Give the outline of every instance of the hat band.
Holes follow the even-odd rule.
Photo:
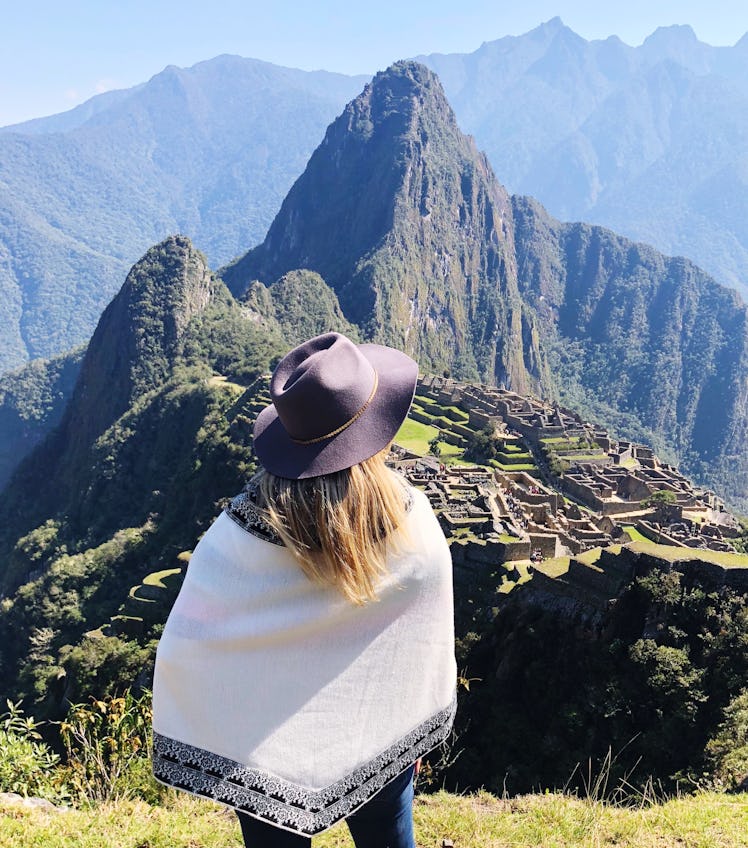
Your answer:
[[[322,436],[306,440],[302,440],[291,438],[291,441],[299,445],[311,445],[331,438],[339,434],[355,422],[365,411],[375,396],[378,386],[378,373],[374,369],[374,384],[370,396],[358,411],[346,422],[336,429]]]

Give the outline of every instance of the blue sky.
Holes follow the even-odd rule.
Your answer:
[[[714,45],[733,45],[748,29],[748,2],[741,0],[530,0],[520,3],[501,0],[370,0],[294,0],[147,0],[111,3],[106,0],[26,0],[6,9],[0,34],[0,125],[66,110],[99,92],[143,82],[169,64],[187,66],[223,53],[232,53],[305,69],[323,68],[348,73],[373,73],[400,58],[435,52],[472,52],[483,42],[522,33],[557,15],[585,39],[602,38],[615,34],[635,46],[660,25],[690,24],[701,40]]]

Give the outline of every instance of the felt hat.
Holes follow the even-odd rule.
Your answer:
[[[357,345],[341,333],[331,332],[310,339],[292,350],[278,363],[270,383],[271,404],[260,412],[254,425],[254,450],[260,462],[267,471],[284,478],[301,479],[329,474],[355,465],[376,454],[388,445],[407,416],[415,391],[418,374],[417,363],[401,351],[376,344]]]

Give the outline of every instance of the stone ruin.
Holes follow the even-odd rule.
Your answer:
[[[630,527],[647,539],[681,547],[733,551],[728,539],[739,535],[739,524],[713,492],[697,489],[671,465],[661,462],[650,447],[613,439],[603,428],[589,423],[570,410],[497,387],[462,384],[448,378],[429,376],[420,379],[418,392],[445,406],[455,406],[468,415],[468,426],[474,430],[489,427],[506,441],[515,440],[534,457],[538,472],[506,471],[478,466],[447,466],[432,457],[419,457],[396,448],[389,462],[426,493],[458,558],[466,556],[485,562],[537,561],[558,556],[577,555],[589,549],[630,541]],[[540,478],[552,479],[541,448],[543,438],[594,446],[591,461],[572,462],[551,487]],[[672,491],[675,502],[658,510],[646,503],[655,491]]]

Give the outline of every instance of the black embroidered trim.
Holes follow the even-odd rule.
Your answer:
[[[270,523],[266,520],[264,511],[258,503],[258,487],[251,479],[241,493],[233,498],[224,510],[231,519],[246,531],[266,541],[279,546],[285,545],[282,540]],[[412,493],[403,480],[403,489],[406,500],[405,507],[407,513],[412,509],[414,501]]]
[[[162,783],[217,801],[286,829],[309,836],[322,832],[354,811],[421,756],[445,741],[450,733],[456,709],[456,695],[451,704],[428,719],[392,746],[341,780],[321,790],[310,790],[257,769],[247,767],[229,759],[154,732],[153,747],[153,769],[155,777]]]
[[[265,518],[264,510],[258,504],[257,487],[251,480],[242,492],[231,500],[224,510],[231,519],[246,531],[268,542],[278,545],[283,547],[283,542],[273,527]]]

